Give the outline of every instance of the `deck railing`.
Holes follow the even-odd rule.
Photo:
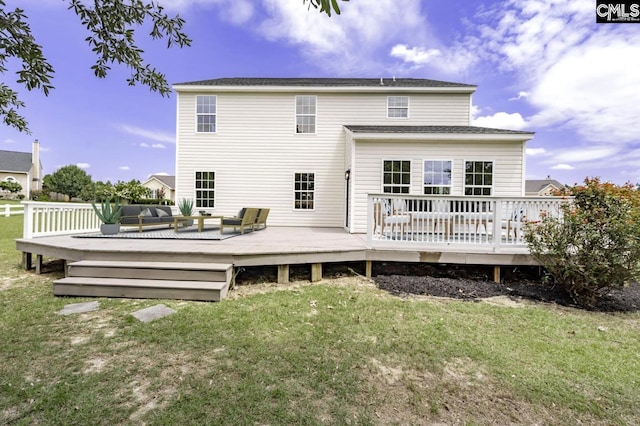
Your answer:
[[[381,194],[368,196],[368,224],[367,239],[369,247],[410,248],[419,248],[464,245],[487,249],[497,252],[506,248],[526,248],[524,237],[525,223],[538,221],[545,215],[561,216],[561,204],[569,200],[561,197],[490,197],[418,196]]]
[[[101,222],[90,204],[54,202],[45,202],[23,201],[24,211],[23,238],[31,238],[44,236],[63,235],[95,231],[99,230]]]

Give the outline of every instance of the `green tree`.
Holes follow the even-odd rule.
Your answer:
[[[190,46],[191,40],[182,30],[185,21],[177,15],[172,17],[165,13],[163,7],[155,0],[64,0],[91,34],[85,39],[98,59],[91,68],[97,78],[103,78],[107,76],[112,64],[121,64],[130,69],[131,75],[127,80],[128,84],[133,86],[139,83],[164,96],[168,96],[171,90],[164,74],[145,62],[142,57],[143,51],[136,45],[136,30],[148,23],[151,29],[149,35],[153,39],[166,39],[168,49],[176,45],[180,47]],[[23,9],[7,10],[4,0],[0,0],[0,74],[7,72],[7,63],[13,59],[22,65],[16,82],[30,90],[41,90],[46,97],[54,87],[52,83],[54,69],[44,56],[42,46],[36,42]],[[16,91],[10,88],[4,83],[0,83],[0,116],[5,124],[29,134],[28,122],[17,110],[25,107],[24,102],[20,100]],[[338,0],[303,0],[303,4],[308,4],[331,17],[332,10],[339,15]]]
[[[587,178],[582,186],[577,185],[565,191],[562,195],[569,195],[574,198],[562,206],[562,216],[547,215],[538,223],[527,223],[525,238],[531,253],[551,274],[555,283],[562,285],[579,305],[592,306],[612,288],[620,287],[631,281],[640,279],[640,193],[629,184],[620,186]]]
[[[141,199],[149,197],[151,194],[151,190],[143,185],[137,180],[132,180],[128,182],[118,181],[114,186],[114,192],[116,197],[118,198],[127,200],[132,203],[136,203]]]
[[[69,165],[60,168],[50,175],[46,175],[43,180],[43,184],[48,190],[66,195],[70,198],[78,197],[83,189],[84,188],[92,183],[91,176],[87,174],[84,170],[75,165]]]

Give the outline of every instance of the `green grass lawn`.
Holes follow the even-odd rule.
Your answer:
[[[476,303],[414,297],[404,299],[388,295],[360,276],[314,283],[268,284],[241,287],[222,303],[119,299],[54,298],[52,292],[53,274],[39,276],[19,270],[20,258],[13,240],[21,236],[21,215],[0,220],[0,424],[353,424],[578,424],[640,424],[640,314],[605,314],[534,303]],[[139,323],[130,313],[162,302],[178,313],[150,323]],[[64,316],[56,314],[65,304],[99,299],[101,309],[87,314]]]

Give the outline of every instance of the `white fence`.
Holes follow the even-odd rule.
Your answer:
[[[0,205],[0,216],[8,217],[12,215],[20,215],[24,213],[24,206],[20,204],[2,204],[4,205]]]
[[[23,201],[24,213],[23,238],[31,238],[44,236],[61,235],[95,231],[99,230],[101,222],[90,204]]]
[[[538,221],[545,215],[561,216],[561,204],[569,201],[565,198],[557,197],[486,197],[415,196],[382,194],[384,195],[368,195],[368,231],[367,239],[369,247],[406,248],[425,248],[429,246],[462,245],[488,249],[497,252],[504,248],[525,248],[526,244],[524,239],[525,223]]]

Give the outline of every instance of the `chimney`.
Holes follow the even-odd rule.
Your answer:
[[[38,190],[42,189],[41,163],[40,158],[40,151],[39,140],[35,139],[32,146],[32,168],[31,172],[32,178],[32,190]]]

